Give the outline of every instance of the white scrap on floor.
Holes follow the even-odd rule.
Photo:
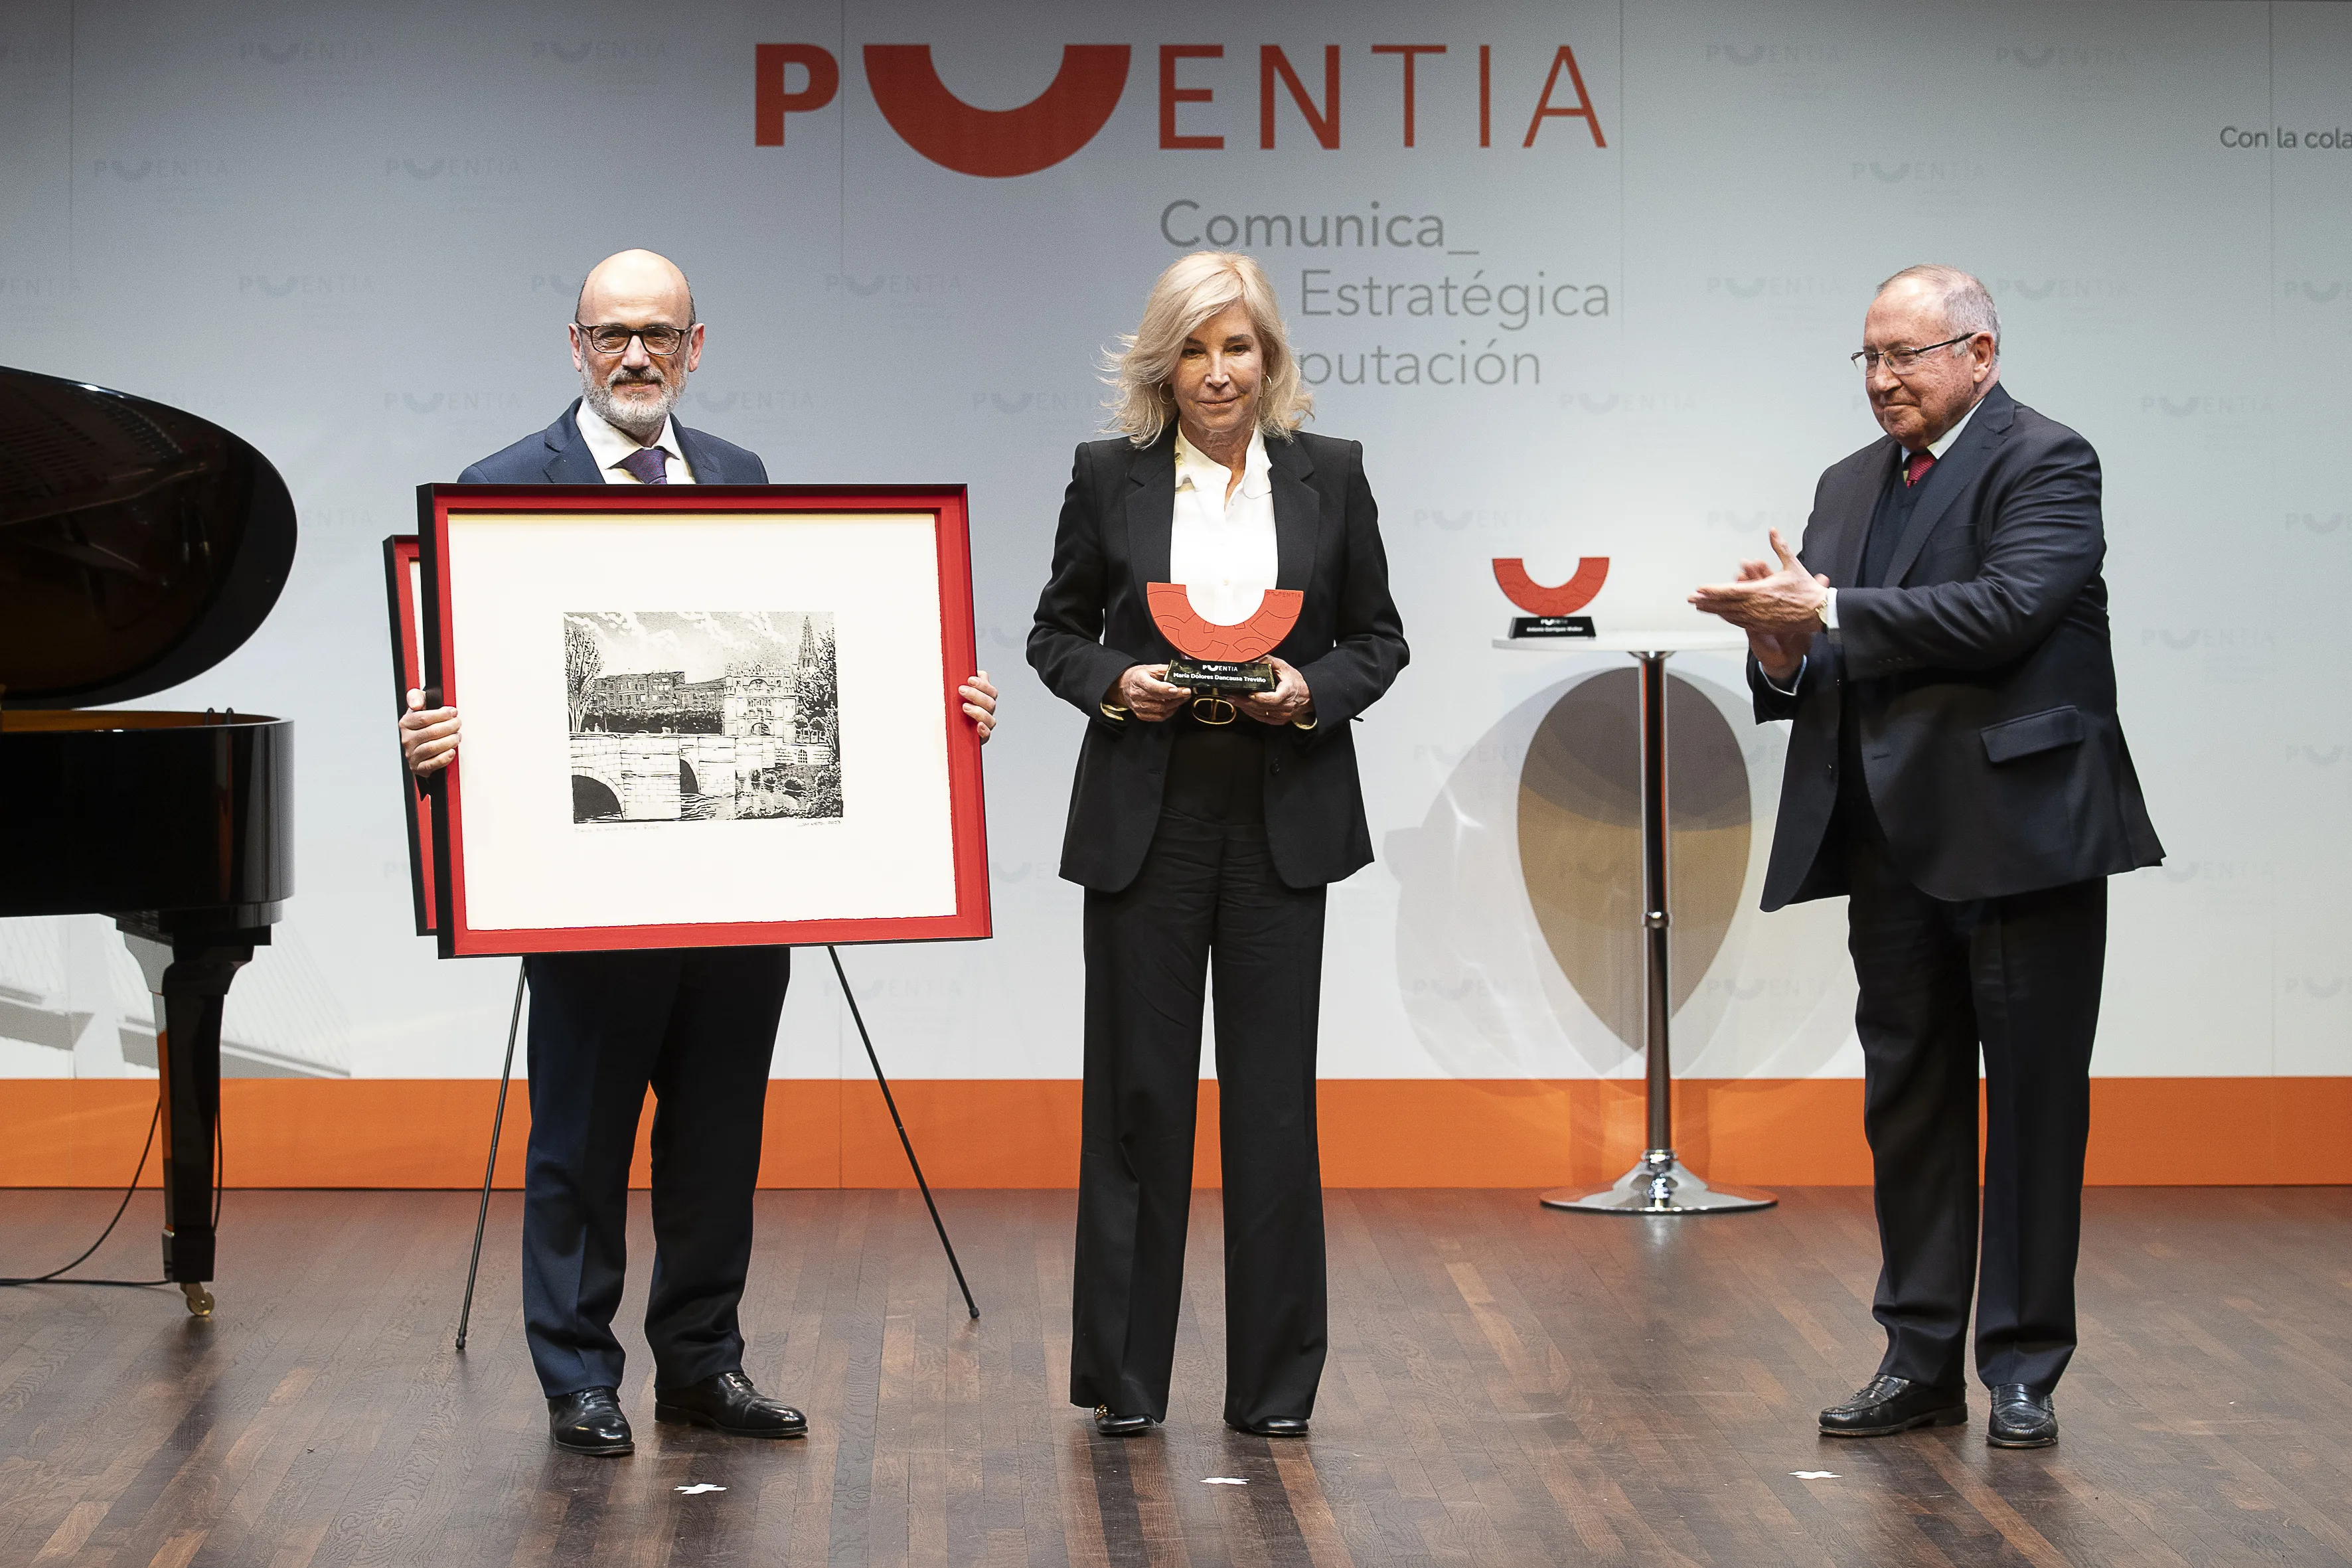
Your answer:
[[[1203,1479],[1202,1484],[1215,1485],[1244,1486],[1248,1484],[1244,1479],[1226,1477],[1211,1477]]]
[[[1841,1479],[1836,1472],[1812,1470],[1790,1472],[1794,1479]]]
[[[691,1485],[681,1485],[675,1488],[677,1492],[686,1495],[698,1495],[706,1493],[721,1492],[729,1489],[723,1486],[707,1482]]]

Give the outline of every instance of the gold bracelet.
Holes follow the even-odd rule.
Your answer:
[[[1296,719],[1290,721],[1293,727],[1304,731],[1311,731],[1317,728],[1318,720],[1312,718],[1303,721]]]
[[[1098,703],[1098,709],[1105,718],[1113,721],[1124,721],[1129,715],[1130,710],[1106,702]]]

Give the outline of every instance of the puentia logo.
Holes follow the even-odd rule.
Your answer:
[[[940,166],[975,177],[1011,178],[1036,173],[1068,159],[1098,134],[1123,98],[1133,61],[1130,45],[1066,44],[1055,79],[1031,102],[1004,111],[978,109],[961,100],[940,80],[929,44],[868,44],[862,52],[868,89],[887,122],[910,148]],[[832,50],[806,42],[755,45],[754,141],[757,146],[784,146],[788,116],[824,110],[838,95],[842,68]],[[1258,51],[1258,147],[1276,149],[1286,103],[1319,148],[1336,151],[1342,145],[1342,47],[1324,46],[1319,96],[1280,46],[1262,45]],[[1175,152],[1224,149],[1227,136],[1198,123],[1217,103],[1215,88],[1183,79],[1189,62],[1223,59],[1223,44],[1164,44],[1158,47],[1158,148]],[[1582,121],[1595,148],[1606,148],[1606,136],[1571,47],[1556,47],[1517,146],[1531,149],[1549,120]],[[1417,145],[1417,64],[1424,57],[1445,55],[1447,45],[1369,45],[1368,54],[1398,58],[1402,147]],[[1493,147],[1496,108],[1492,45],[1477,47],[1477,146]]]

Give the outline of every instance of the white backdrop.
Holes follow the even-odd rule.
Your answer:
[[[2009,387],[2090,437],[2105,461],[2116,647],[2126,727],[2171,863],[2118,881],[2099,1071],[2139,1076],[2349,1073],[2347,632],[2352,288],[2352,8],[2334,4],[1248,5],[359,4],[14,0],[0,15],[0,361],[154,396],[222,423],[272,455],[301,508],[302,545],[285,599],[246,649],[167,701],[289,714],[299,722],[299,896],[228,1004],[237,1070],[436,1076],[495,1074],[512,972],[504,960],[441,963],[409,930],[377,542],[413,526],[412,489],[550,422],[575,390],[562,333],[583,268],[626,244],[661,248],[689,269],[710,340],[682,417],[762,453],[779,480],[969,482],[983,656],[1008,696],[989,765],[995,941],[848,954],[887,1061],[903,1076],[1076,1076],[1079,893],[1053,875],[1080,720],[1036,685],[1021,656],[1072,447],[1100,421],[1093,360],[1136,316],[1150,277],[1219,217],[1289,216],[1250,231],[1322,384],[1316,429],[1365,441],[1414,663],[1358,731],[1380,863],[1333,891],[1322,1062],[1334,1077],[1592,1075],[1633,1065],[1549,964],[1517,871],[1507,804],[1530,731],[1578,665],[1498,652],[1495,555],[1557,582],[1586,553],[1616,562],[1594,615],[1619,627],[1675,616],[1685,588],[1802,521],[1818,470],[1874,435],[1847,354],[1875,279],[1927,258],[1979,272],[2004,310]],[[1682,1067],[1710,1077],[1853,1072],[1838,910],[1758,916],[1743,912],[1684,1016]],[[1132,47],[1117,111],[1066,161],[1019,178],[975,178],[927,161],[877,111],[862,46],[929,42],[946,88],[980,108],[1011,109],[1045,90],[1068,42]],[[0,1075],[137,1072],[145,1005],[102,921],[0,921]],[[756,45],[815,44],[840,64],[838,96],[755,144]],[[785,1076],[863,1070],[823,966],[803,966],[777,1061]],[[1330,148],[1277,84],[1273,149],[1260,146],[1260,49],[1277,44],[1324,114],[1324,47],[1337,45],[1341,94]],[[1530,119],[1559,47],[1571,47],[1596,117]],[[1175,63],[1174,131],[1223,149],[1161,147],[1161,44],[1222,45]],[[1780,738],[1744,726],[1759,823],[1769,821]],[[1379,215],[1383,245],[1304,245],[1322,217]],[[1404,142],[1400,43],[1445,46],[1415,58],[1415,145]],[[1433,943],[1475,929],[1486,956],[1466,979]],[[1490,146],[1478,146],[1480,47],[1491,48]],[[1685,673],[1729,694],[1737,668],[1695,657]]]

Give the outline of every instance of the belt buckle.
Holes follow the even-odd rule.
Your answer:
[[[1238,710],[1231,701],[1214,694],[1196,697],[1191,701],[1191,710],[1195,721],[1207,726],[1219,727],[1230,724],[1237,718]]]

